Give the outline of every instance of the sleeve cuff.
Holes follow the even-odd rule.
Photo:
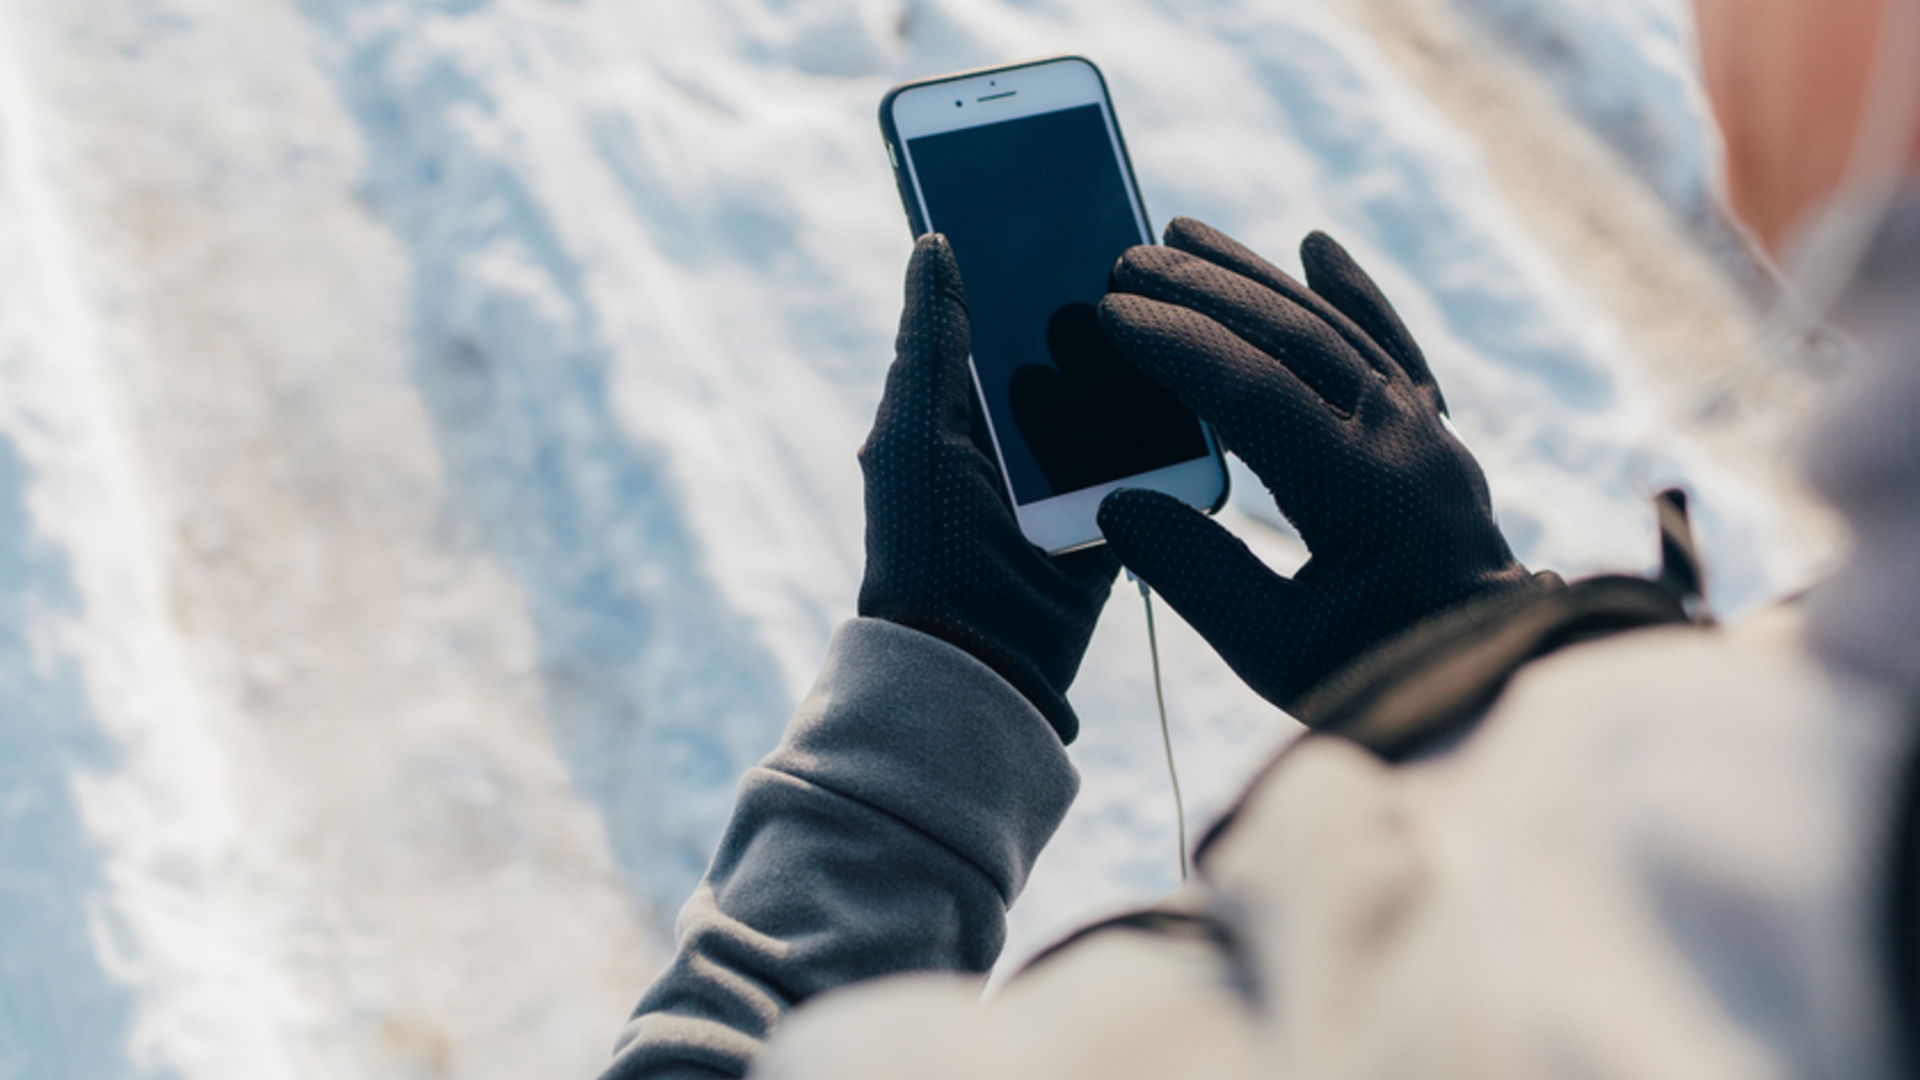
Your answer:
[[[822,670],[779,745],[763,765],[872,805],[928,834],[980,867],[1010,904],[1023,888],[1032,865],[1065,816],[1080,784],[1058,735],[1038,709],[993,670],[964,651],[927,634],[879,619],[855,618],[836,630]]]

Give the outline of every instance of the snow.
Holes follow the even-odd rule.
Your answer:
[[[1800,581],[1821,555],[1779,528],[1790,496],[1686,430],[1661,374],[1512,207],[1475,132],[1435,105],[1345,3],[1219,0],[723,0],[689,5],[566,0],[80,0],[0,8],[0,703],[0,1077],[590,1075],[668,945],[672,912],[700,875],[742,771],[771,746],[854,598],[862,563],[858,446],[879,396],[910,242],[873,117],[885,87],[911,76],[1046,53],[1083,52],[1106,69],[1154,219],[1201,216],[1287,264],[1306,230],[1328,228],[1378,276],[1428,350],[1521,558],[1571,574],[1652,564],[1651,487],[1684,478],[1698,494],[1720,607],[1735,612]],[[1078,920],[1173,884],[1173,829],[1137,595],[1120,587],[1076,685],[1084,793],[1015,912],[1006,968]],[[1708,181],[1682,6],[1673,0],[1461,0],[1528,54],[1669,203],[1686,211]],[[1173,730],[1196,830],[1295,726],[1240,686],[1191,631],[1161,611]],[[1283,569],[1303,553],[1242,469],[1227,520]]]

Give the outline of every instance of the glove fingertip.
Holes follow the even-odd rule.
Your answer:
[[[1225,238],[1218,230],[1194,218],[1176,215],[1168,224],[1163,233],[1163,242],[1166,246],[1189,252],[1204,248]]]
[[[929,421],[948,434],[969,432],[972,389],[966,363],[970,348],[970,328],[965,296],[957,263],[944,235],[930,232],[918,238],[905,275],[904,302],[895,341],[895,358],[889,369],[873,427],[860,453],[863,463],[872,457],[882,445],[902,440],[912,442]]]
[[[916,241],[914,252],[909,263],[908,281],[926,291],[945,292],[964,305],[965,295],[957,260],[945,234],[933,232],[921,235]]]
[[[1123,542],[1135,532],[1138,517],[1144,508],[1150,505],[1159,493],[1130,488],[1120,488],[1110,493],[1101,500],[1096,512],[1096,524],[1110,543]]]
[[[1216,228],[1192,218],[1177,217],[1169,225],[1165,234],[1165,246],[1206,261],[1286,294],[1287,274],[1244,244]]]
[[[1324,231],[1315,230],[1302,240],[1300,255],[1308,287],[1371,334],[1378,335],[1384,328],[1382,316],[1391,313],[1391,307],[1369,274],[1359,266],[1347,249]],[[1383,341],[1378,343],[1390,347],[1392,343]]]
[[[1110,292],[1098,302],[1095,309],[1101,329],[1110,340],[1117,340],[1130,331],[1145,303],[1143,299],[1126,293]]]
[[[1200,511],[1170,495],[1145,489],[1121,488],[1107,495],[1100,504],[1096,514],[1096,523],[1121,562],[1152,585],[1170,561],[1181,559],[1194,526],[1208,530],[1219,528]]]
[[[1343,245],[1322,230],[1312,230],[1301,242],[1300,253],[1303,267],[1311,279],[1317,273],[1338,272],[1344,269],[1357,269],[1357,265]]]
[[[1121,487],[1110,493],[1102,499],[1097,512],[1097,520],[1104,522],[1111,519],[1117,522],[1124,522],[1141,513],[1163,513],[1170,509],[1186,510],[1190,508],[1173,496],[1158,491],[1141,488]]]
[[[1106,339],[1115,345],[1126,360],[1153,378],[1164,383],[1169,379],[1167,360],[1158,350],[1149,346],[1151,328],[1165,326],[1168,321],[1164,315],[1167,306],[1145,298],[1127,293],[1109,292],[1096,307],[1099,326]]]

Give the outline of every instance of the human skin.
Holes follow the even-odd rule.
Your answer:
[[[1868,92],[1882,20],[1894,0],[1694,0],[1706,88],[1725,140],[1728,196],[1733,210],[1772,254],[1781,255],[1802,219],[1838,188],[1844,176]],[[1915,131],[1906,150],[1910,170],[1920,174],[1920,131]]]

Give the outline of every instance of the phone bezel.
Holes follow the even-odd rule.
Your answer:
[[[1154,243],[1153,232],[1102,72],[1088,59],[1077,56],[1061,56],[913,81],[894,88],[881,101],[880,122],[901,197],[915,237],[929,231],[925,202],[907,143],[910,139],[1089,105],[1099,105],[1121,166],[1123,179],[1143,243]],[[1119,487],[1138,487],[1165,492],[1211,514],[1224,506],[1229,492],[1228,472],[1221,449],[1210,427],[1202,422],[1209,454],[1149,472],[1023,504],[1015,500],[990,412],[982,408],[1005,490],[1026,539],[1053,555],[1104,543],[1095,518],[1101,498]],[[984,400],[978,369],[969,359],[975,394]]]

